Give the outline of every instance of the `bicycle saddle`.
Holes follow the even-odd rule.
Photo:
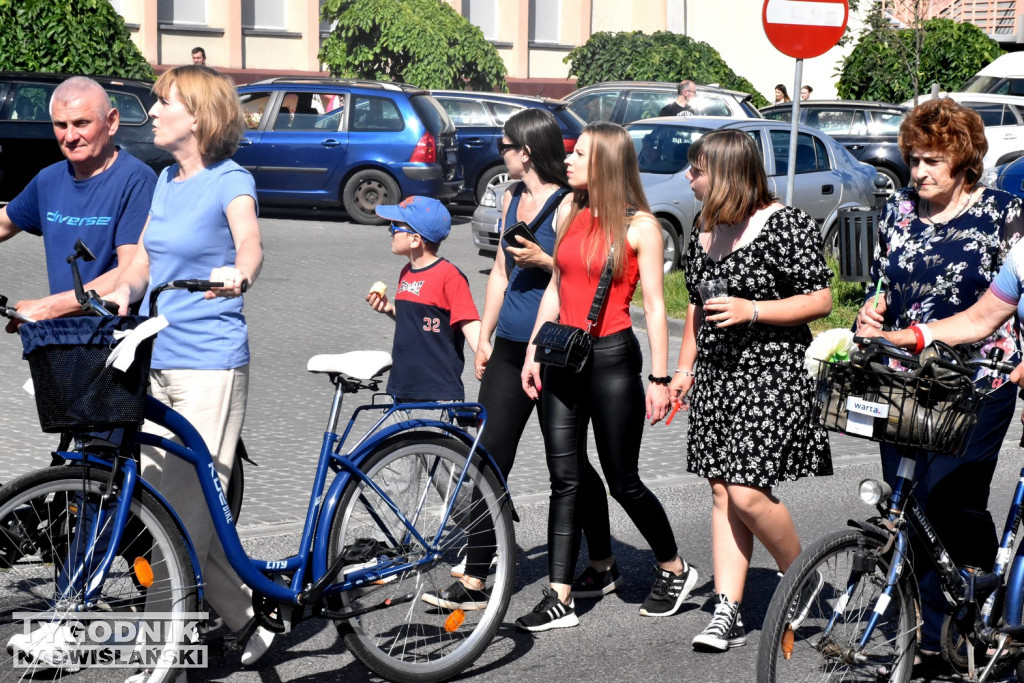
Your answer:
[[[364,350],[365,351],[354,351],[341,354],[322,354],[311,357],[307,364],[307,371],[314,373],[339,374],[359,380],[369,380],[377,377],[390,368],[392,364],[391,356],[388,352]]]

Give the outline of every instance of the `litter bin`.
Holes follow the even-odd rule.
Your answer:
[[[837,215],[839,263],[841,280],[851,282],[867,282],[871,281],[869,269],[873,259],[876,237],[877,209],[866,207],[855,207],[840,210]]]

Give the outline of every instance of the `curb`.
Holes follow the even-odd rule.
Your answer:
[[[630,315],[632,323],[634,327],[646,331],[646,319],[642,308],[631,304],[630,307]],[[668,333],[670,337],[682,338],[684,329],[685,319],[679,319],[668,317]]]

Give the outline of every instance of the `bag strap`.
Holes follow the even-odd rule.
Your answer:
[[[589,334],[592,327],[596,324],[605,301],[612,278],[614,248],[614,244],[610,249],[604,267],[587,320],[588,325],[586,330]]]
[[[570,191],[565,188],[558,188],[549,198],[546,206],[526,227],[533,235],[547,217],[557,208],[561,201]],[[515,266],[514,260],[510,255],[506,253],[506,278],[510,275]]]

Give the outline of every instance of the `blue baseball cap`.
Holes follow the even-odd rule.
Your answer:
[[[448,236],[451,226],[451,216],[446,207],[438,200],[423,196],[410,196],[397,205],[378,205],[375,210],[377,215],[388,220],[406,223],[417,233],[427,240],[436,243],[440,242]]]

